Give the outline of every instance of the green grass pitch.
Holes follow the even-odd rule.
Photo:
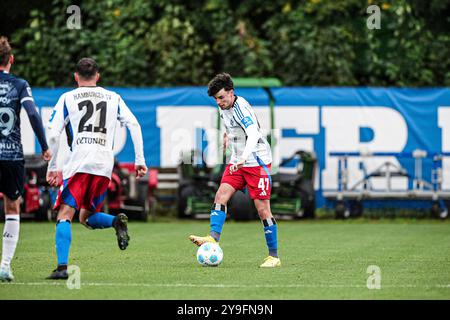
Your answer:
[[[124,251],[119,251],[113,229],[91,231],[75,222],[72,227],[72,244],[69,264],[79,266],[81,273],[81,289],[68,289],[66,282],[44,280],[56,264],[54,244],[54,223],[22,222],[20,240],[13,263],[15,282],[0,285],[0,299],[168,299],[172,300],[199,299],[386,299],[450,299],[450,222],[427,220],[373,220],[359,219],[346,221],[321,220],[311,221],[279,221],[279,251],[283,267],[274,269],[262,269],[258,267],[267,254],[261,222],[239,223],[228,221],[224,227],[221,245],[224,251],[224,262],[217,268],[199,266],[196,260],[196,247],[187,240],[189,234],[205,234],[209,228],[208,221],[171,221],[140,223],[131,221],[129,227],[131,238],[130,246]],[[370,275],[367,271],[369,265],[377,265],[381,271],[381,289],[367,289],[367,280]]]

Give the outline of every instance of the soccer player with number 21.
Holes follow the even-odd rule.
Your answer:
[[[50,118],[48,126],[49,143],[53,156],[49,163],[47,175],[47,180],[50,185],[57,186],[61,184],[57,158],[61,131],[65,130],[70,151],[64,162],[62,176],[63,182],[56,201],[55,207],[58,211],[55,239],[58,266],[47,279],[68,279],[67,269],[69,253],[71,242],[71,222],[75,212],[79,211],[79,219],[81,223],[90,229],[101,229],[113,227],[116,232],[119,248],[125,250],[130,239],[127,226],[128,218],[123,212],[115,216],[100,212],[111,176],[114,163],[114,156],[113,152],[114,138],[118,121],[129,129],[134,144],[136,177],[143,177],[147,171],[145,163],[141,128],[137,120],[118,93],[96,86],[100,76],[97,64],[93,59],[83,58],[77,63],[74,77],[79,87],[63,94],[59,99]]]

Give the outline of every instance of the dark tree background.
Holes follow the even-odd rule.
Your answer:
[[[294,86],[450,86],[450,0],[410,0],[374,1],[351,0],[331,1],[319,0],[297,1],[275,0],[270,1],[254,0],[239,1],[235,0],[131,0],[79,1],[61,0],[43,1],[1,0],[0,34],[10,37],[16,57],[14,73],[29,80],[32,86],[52,87],[73,85],[72,74],[76,61],[86,55],[95,58],[101,66],[102,85],[117,86],[153,86],[204,85],[216,72],[225,71],[236,77],[278,77],[285,85]],[[81,30],[69,30],[65,24],[69,16],[65,11],[72,3],[81,7]],[[370,30],[365,26],[369,15],[365,10],[373,4],[381,8],[381,29]]]

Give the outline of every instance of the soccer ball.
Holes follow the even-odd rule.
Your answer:
[[[198,248],[197,253],[197,261],[203,266],[217,266],[222,262],[223,256],[223,252],[219,245],[216,243],[208,243],[208,242],[203,244]]]

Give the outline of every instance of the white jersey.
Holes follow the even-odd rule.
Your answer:
[[[60,134],[65,128],[67,136],[67,143],[70,150],[69,154],[65,159],[63,167],[63,179],[68,179],[76,173],[87,173],[111,178],[114,161],[113,149],[115,133],[119,122],[129,128],[134,145],[136,165],[145,165],[142,136],[141,130],[138,121],[118,94],[100,87],[80,87],[62,95],[54,108],[47,127],[50,147],[53,152],[53,157],[49,164],[48,171],[58,171],[56,161]]]
[[[260,126],[254,111],[248,102],[244,98],[237,96],[233,105],[230,109],[226,110],[219,109],[221,117],[225,126],[228,139],[232,152],[230,163],[235,163],[241,159],[246,159],[244,167],[252,167],[270,164],[272,161],[271,149],[269,144],[262,134]]]

